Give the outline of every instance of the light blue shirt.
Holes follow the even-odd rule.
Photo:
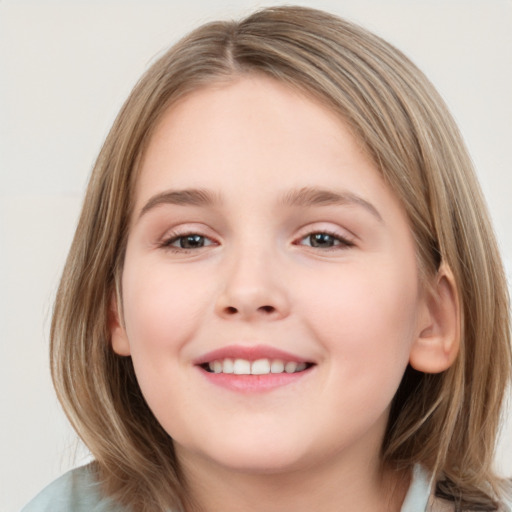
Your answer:
[[[116,504],[109,499],[102,496],[99,486],[89,465],[77,468],[66,473],[43,489],[30,503],[23,508],[21,512],[126,512],[126,509]]]
[[[101,496],[99,487],[89,466],[83,466],[67,473],[52,483],[34,498],[21,512],[127,512],[125,508],[115,504],[109,499]],[[412,481],[400,512],[423,512],[427,511],[431,489],[430,475],[420,466],[416,465],[413,471]],[[452,506],[439,502],[429,510],[440,512],[453,510]]]

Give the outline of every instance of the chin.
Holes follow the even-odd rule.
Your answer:
[[[236,471],[240,473],[255,474],[280,474],[300,470],[303,465],[301,460],[294,456],[269,453],[271,454],[237,454],[235,457],[225,458],[221,461],[216,461],[228,469]]]
[[[246,442],[242,443],[218,444],[214,447],[210,445],[203,451],[193,450],[202,458],[206,458],[215,466],[222,467],[226,470],[250,474],[277,474],[284,473],[301,469],[305,464],[307,459],[297,447],[287,447],[282,444],[272,443],[262,444],[258,442]]]

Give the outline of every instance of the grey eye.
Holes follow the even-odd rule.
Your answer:
[[[176,239],[175,243],[178,243],[180,248],[187,249],[191,249],[204,247],[206,243],[205,242],[205,237],[200,235],[194,234],[183,236]]]
[[[328,248],[340,243],[340,241],[334,236],[327,233],[312,233],[306,237],[311,247],[320,248]]]

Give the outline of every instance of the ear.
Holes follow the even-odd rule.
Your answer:
[[[127,356],[131,355],[130,347],[126,331],[120,310],[118,306],[118,300],[115,293],[113,295],[109,312],[109,326],[112,348],[116,354],[123,356]]]
[[[459,350],[460,342],[460,316],[458,292],[452,272],[447,265],[442,264],[436,276],[432,289],[427,292],[419,317],[418,334],[411,349],[409,362],[414,369],[426,373],[439,373],[449,368],[455,360]]]

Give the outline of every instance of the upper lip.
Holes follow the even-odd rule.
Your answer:
[[[200,365],[211,362],[228,358],[237,359],[242,359],[252,361],[263,359],[279,359],[286,362],[309,363],[313,362],[304,358],[286,351],[271,346],[263,345],[230,345],[211,351],[202,355],[192,362],[196,365]]]

